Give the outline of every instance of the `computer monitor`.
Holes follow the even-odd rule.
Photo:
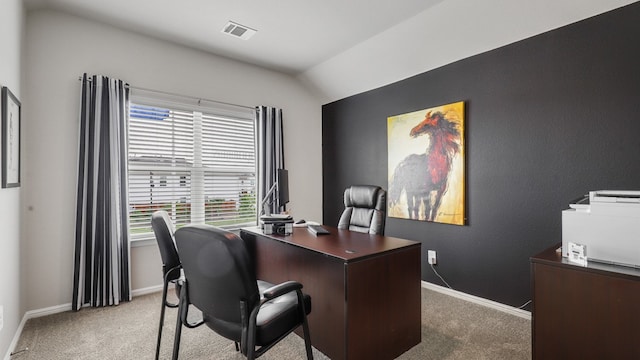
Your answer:
[[[289,195],[288,174],[288,170],[284,169],[277,169],[277,190],[278,198],[277,196],[278,206],[278,210],[286,210],[286,205],[289,201]]]
[[[286,205],[289,201],[288,171],[285,169],[277,169],[276,176],[276,180],[267,193],[261,203],[260,207],[266,216],[271,216],[271,210],[272,198],[274,191],[277,193],[277,197],[274,199],[277,205],[278,211],[286,210]]]

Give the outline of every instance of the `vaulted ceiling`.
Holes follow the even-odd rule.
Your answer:
[[[406,0],[398,1],[376,0],[333,0],[311,1],[289,0],[179,0],[24,0],[28,8],[53,8],[152,36],[172,41],[220,55],[288,73],[299,73],[408,18],[444,0]],[[256,34],[249,40],[242,40],[221,32],[229,20],[256,30]]]
[[[437,14],[436,21],[446,24],[460,17],[468,19],[489,17],[508,8],[511,15],[494,25],[504,33],[527,24],[542,23],[545,31],[633,2],[628,0],[519,0],[492,0],[483,2],[483,13],[463,14],[467,0],[333,0],[311,1],[289,0],[46,0],[24,0],[28,9],[56,9],[144,34],[178,43],[222,56],[294,75],[302,73],[398,25],[426,12]],[[249,40],[243,40],[221,32],[229,20],[256,30],[256,34]],[[447,37],[447,27],[442,25],[442,31],[425,35],[419,34],[422,46],[428,46],[431,39]],[[486,43],[491,45],[496,29],[487,29]],[[448,13],[442,17],[443,9],[461,9],[456,13]]]

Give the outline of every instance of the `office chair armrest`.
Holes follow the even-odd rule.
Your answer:
[[[267,301],[283,295],[292,291],[300,290],[303,287],[301,283],[294,281],[287,281],[280,284],[271,287],[267,289],[263,292],[264,299]]]
[[[195,328],[200,326],[204,324],[204,318],[191,324],[188,320],[188,314],[189,306],[190,302],[188,298],[188,282],[184,279],[178,279],[177,282],[181,289],[180,294],[179,306],[178,311],[178,321],[182,322],[182,324],[189,328]]]

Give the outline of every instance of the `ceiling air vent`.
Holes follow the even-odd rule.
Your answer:
[[[246,26],[230,21],[229,21],[221,31],[232,36],[237,37],[244,40],[247,40],[253,36],[257,31]]]

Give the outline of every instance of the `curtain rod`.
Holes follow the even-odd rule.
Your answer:
[[[166,95],[192,99],[198,101],[198,105],[202,101],[210,102],[219,104],[232,106],[244,108],[254,110],[257,108],[244,105],[240,105],[236,104],[219,101],[207,99],[191,96],[179,94],[163,91],[145,88],[133,86],[125,82],[125,87],[131,89],[144,91]],[[80,81],[84,78],[81,76],[77,79]],[[87,77],[88,82],[93,80],[89,77]]]

